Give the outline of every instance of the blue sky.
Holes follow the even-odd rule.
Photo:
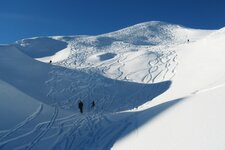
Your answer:
[[[74,35],[81,34],[94,35],[113,31],[139,23],[153,20],[164,21],[172,23],[180,24],[188,27],[210,29],[218,29],[225,26],[225,0],[146,0],[0,0],[0,43],[10,43],[20,39],[37,36],[56,35]]]

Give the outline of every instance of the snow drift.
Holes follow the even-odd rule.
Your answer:
[[[153,21],[135,25],[121,30],[96,36],[46,37],[39,37],[21,40],[9,45],[0,45],[0,117],[1,121],[0,128],[0,149],[108,149],[197,149],[225,149],[224,141],[225,137],[223,130],[225,123],[224,114],[225,116],[223,93],[225,82],[225,70],[221,67],[225,62],[225,46],[224,42],[225,38],[224,28],[217,30],[208,30],[192,29],[163,22]],[[84,114],[80,114],[77,105],[79,100],[84,101]],[[96,103],[95,107],[90,106],[92,101]]]

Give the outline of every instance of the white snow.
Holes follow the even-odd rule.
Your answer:
[[[153,103],[143,106],[141,109],[151,108],[165,102],[171,102],[175,99],[180,98],[184,99],[181,102],[162,114],[152,121],[149,122],[128,136],[116,143],[113,149],[158,149],[156,150],[167,149],[175,150],[182,149],[191,149],[195,150],[202,149],[221,149],[219,150],[225,149],[224,138],[225,140],[225,133],[223,127],[225,126],[224,95],[225,72],[222,66],[225,64],[225,45],[223,41],[225,40],[225,34],[221,35],[222,29],[213,33],[198,41],[175,47],[178,57],[178,66],[176,69],[176,74],[172,80],[172,85],[167,92],[166,92],[161,96],[156,98]]]
[[[45,57],[37,58],[36,59],[36,60],[44,62],[50,62],[50,61],[54,62],[58,62],[64,60],[68,58],[70,54],[70,47],[68,47],[64,49],[59,51],[60,52],[56,52],[54,55]]]
[[[0,46],[0,149],[63,149],[90,149],[103,150],[108,149],[119,150],[132,149],[177,150],[184,149],[225,150],[225,108],[224,94],[225,86],[225,71],[222,67],[225,63],[225,28],[217,30],[209,30],[193,29],[157,21],[153,21],[135,25],[115,32],[94,36],[74,36],[38,37],[20,40],[13,44]],[[78,103],[81,99],[84,104],[84,114],[79,114]],[[95,107],[91,108],[91,101],[96,103]],[[48,63],[52,59],[52,64]]]

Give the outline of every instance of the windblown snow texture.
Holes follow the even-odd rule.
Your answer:
[[[197,30],[163,22],[153,21],[135,25],[115,32],[94,36],[75,36],[65,37],[61,36],[45,37],[39,37],[21,40],[9,45],[0,45],[0,149],[7,150],[15,149],[20,150],[24,149],[28,150],[53,149],[67,150],[72,149],[88,150],[127,149],[205,149],[225,150],[225,133],[223,129],[225,125],[224,99],[225,71],[221,66],[225,61],[225,46],[224,42],[225,36],[224,28],[217,30]],[[78,101],[84,102],[84,114],[79,113]],[[91,107],[94,100],[95,106]]]

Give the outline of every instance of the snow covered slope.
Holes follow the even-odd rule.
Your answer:
[[[225,87],[225,71],[222,66],[225,62],[225,28],[218,30],[206,30],[192,29],[163,22],[153,21],[135,25],[115,32],[94,36],[75,36],[65,37],[61,36],[49,37],[39,37],[20,40],[13,44],[0,46],[0,117],[1,121],[0,128],[0,149],[7,149],[93,149],[102,150],[109,149],[152,149],[156,150],[167,149],[175,150],[182,149],[215,149],[224,150],[225,133],[223,129],[225,125],[225,104],[223,91]],[[84,114],[80,114],[77,107],[79,99],[84,102]],[[92,100],[96,103],[95,108],[90,107]]]
[[[147,105],[142,107],[144,108],[157,106],[159,104],[172,101],[177,98],[182,99],[182,103],[179,104],[170,109],[153,121],[146,123],[144,127],[137,130],[116,144],[113,149],[146,149],[147,146],[150,149],[169,149],[173,150],[180,149],[218,149],[220,150],[225,149],[224,138],[225,140],[225,134],[224,130],[225,122],[224,115],[225,117],[224,104],[225,74],[223,67],[225,63],[225,45],[223,41],[225,40],[224,28],[213,33],[198,41],[184,45],[176,46],[179,64],[176,70],[176,74],[172,80],[172,85],[168,91]]]

